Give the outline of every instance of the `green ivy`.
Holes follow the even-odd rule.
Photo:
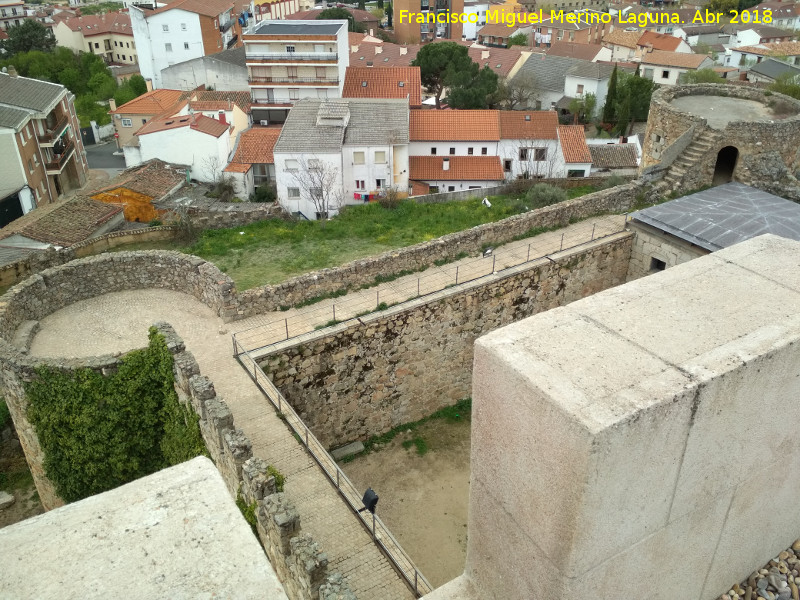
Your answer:
[[[150,328],[148,348],[131,352],[123,358],[116,374],[105,377],[89,369],[67,372],[44,368],[37,369],[37,378],[25,385],[29,401],[28,416],[35,429],[44,453],[44,469],[62,500],[71,502],[102,492],[199,455],[208,455],[200,434],[197,415],[179,402],[174,388],[173,359],[164,338],[155,328]]]
[[[269,475],[275,477],[276,491],[279,492],[283,492],[285,483],[285,475],[284,475],[274,467],[272,465],[268,465],[267,470]]]
[[[250,505],[246,503],[241,493],[237,493],[236,504],[245,519],[250,526],[254,534],[257,535],[257,517],[256,519],[257,502],[253,501]]]

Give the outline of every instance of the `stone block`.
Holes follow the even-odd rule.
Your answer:
[[[364,451],[364,443],[357,441],[335,449],[331,451],[331,456],[338,461],[344,458],[358,454]]]
[[[0,491],[0,510],[8,508],[15,503],[15,496],[5,491]]]

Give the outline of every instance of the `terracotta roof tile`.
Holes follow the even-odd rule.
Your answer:
[[[133,36],[130,17],[128,13],[116,12],[110,12],[102,15],[92,15],[63,19],[62,22],[74,32],[80,32],[86,37],[111,33],[125,35]]]
[[[747,46],[732,48],[732,50],[765,56],[795,56],[800,55],[800,42],[796,41],[788,41],[779,43],[765,43],[752,46]]]
[[[706,60],[710,60],[707,55],[681,53],[658,50],[654,50],[643,54],[641,60],[641,64],[645,64],[661,66],[666,66],[691,69],[697,69]]]
[[[637,45],[641,47],[651,47],[655,50],[669,51],[674,52],[683,40],[679,38],[670,35],[658,33],[651,31],[645,31],[638,40]]]
[[[604,144],[602,145],[593,145],[589,146],[593,166],[600,168],[634,168],[638,167],[638,158],[635,144]]]
[[[110,112],[110,114],[133,114],[158,115],[169,109],[187,95],[188,93],[180,90],[162,89],[158,89],[146,93],[120,106],[115,110]]]
[[[229,101],[240,107],[245,113],[249,112],[249,108],[252,101],[249,91],[224,91],[198,90],[191,92],[190,100],[190,107],[194,103],[199,103],[200,106],[210,106],[214,103],[214,107],[205,110],[217,110],[224,109],[227,105]],[[203,108],[196,108],[199,110],[204,110]]]
[[[502,139],[557,139],[558,116],[556,111],[499,111],[500,127],[500,134]]]
[[[641,32],[637,31],[626,31],[623,29],[615,29],[603,36],[603,42],[609,44],[635,49],[638,41],[641,36]]]
[[[276,143],[281,132],[281,127],[253,127],[241,133],[237,145],[231,164],[242,164],[246,165],[257,164],[274,164],[273,150]]]
[[[566,163],[592,163],[592,158],[585,137],[583,126],[579,125],[570,125],[566,126],[558,126],[558,132],[562,153]]]
[[[152,11],[149,10],[145,11],[147,15],[162,13],[172,9],[179,9],[195,13],[206,16],[215,17],[234,8],[235,4],[233,0],[174,0],[165,6]]]
[[[546,55],[558,56],[574,58],[592,61],[604,47],[600,44],[587,44],[574,42],[560,41],[554,41],[550,47],[544,49]]]
[[[494,110],[426,110],[416,109],[410,111],[410,141],[498,141],[500,137],[500,129],[498,111]]]
[[[403,99],[408,96],[410,106],[421,106],[421,90],[420,67],[347,67],[342,97],[347,98],[368,98]]]
[[[207,134],[218,138],[230,129],[230,125],[200,114],[192,115],[163,116],[152,119],[134,134],[140,136],[183,127],[188,127],[199,132]]]
[[[477,35],[486,37],[487,36],[507,38],[515,34],[519,29],[529,27],[525,24],[522,24],[510,27],[506,24],[501,22],[499,23],[489,23],[477,31]]]
[[[410,156],[409,161],[409,179],[419,181],[435,181],[439,180],[450,181],[497,181],[505,179],[499,156],[452,156],[448,157],[434,156]],[[449,163],[449,169],[444,170],[443,166],[446,159]]]
[[[160,200],[185,180],[185,174],[161,160],[155,159],[127,170],[120,175],[110,180],[103,181],[101,185],[90,190],[87,194],[93,195],[123,187],[140,194],[150,197],[156,201]]]

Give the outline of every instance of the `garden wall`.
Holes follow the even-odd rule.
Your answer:
[[[322,443],[329,447],[382,433],[398,425],[417,420],[470,395],[473,343],[477,337],[498,327],[625,282],[632,242],[632,234],[621,233],[574,250],[565,251],[470,282],[317,332],[306,334],[275,346],[274,351],[259,360],[260,365]]]
[[[157,208],[166,212],[160,219],[167,222],[187,217],[195,229],[216,229],[242,226],[265,220],[280,218],[290,218],[289,214],[276,202],[268,203],[260,203],[242,202],[230,203],[201,201],[179,197],[173,197],[168,200],[158,204]]]

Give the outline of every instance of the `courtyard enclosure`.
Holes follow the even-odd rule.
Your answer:
[[[425,597],[433,600],[523,598],[634,598],[712,600],[790,544],[800,535],[800,512],[795,509],[800,488],[800,447],[797,442],[800,347],[800,243],[768,234],[495,331],[475,342],[470,510],[466,569],[462,576]]]

